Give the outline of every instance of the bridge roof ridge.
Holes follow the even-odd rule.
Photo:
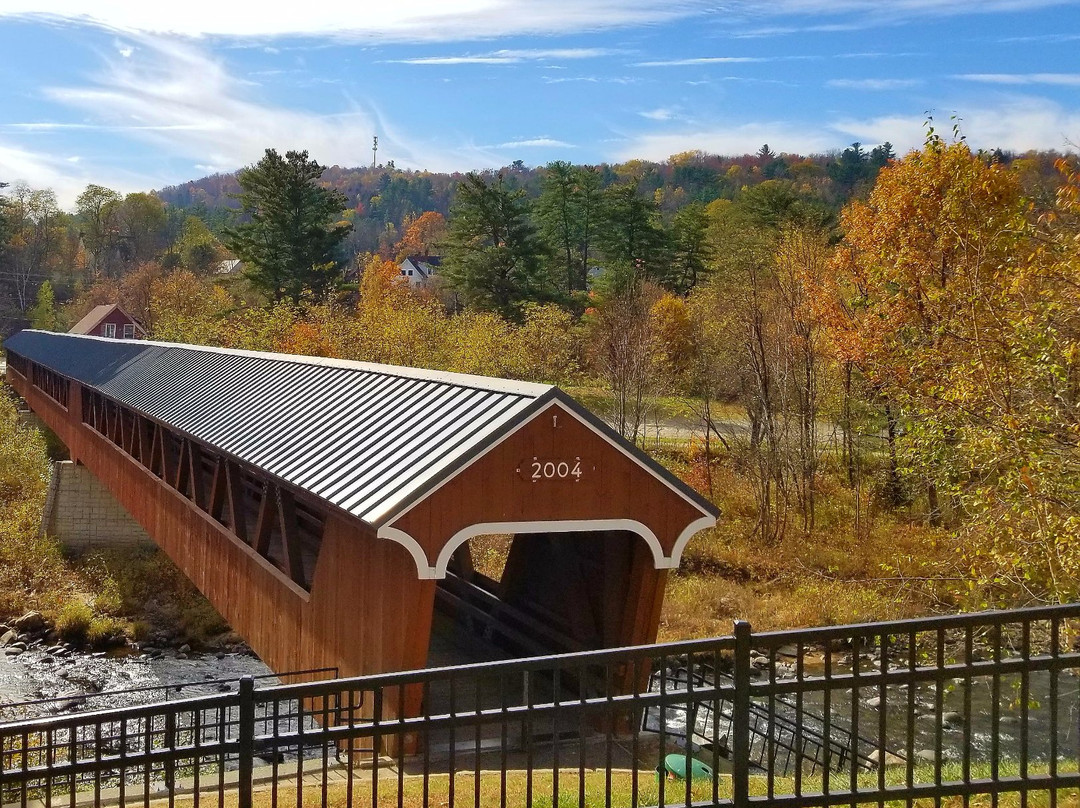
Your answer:
[[[5,348],[52,369],[164,425],[371,524],[415,497],[415,493],[460,467],[462,461],[505,433],[522,414],[552,397],[558,389],[549,385],[355,361],[141,340],[125,340],[27,330],[8,338]]]
[[[150,340],[122,340],[91,335],[82,335],[26,329],[18,333],[37,334],[46,334],[50,337],[59,337],[82,341],[91,340],[108,344],[122,344],[153,347],[239,356],[300,364],[362,371],[375,374],[396,376],[516,395],[528,398],[540,398],[552,389],[554,385],[409,366],[368,362],[364,361],[305,355]]]

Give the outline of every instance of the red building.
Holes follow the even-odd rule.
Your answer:
[[[145,339],[147,335],[140,323],[117,304],[97,305],[71,329],[69,333],[75,334],[127,339]]]

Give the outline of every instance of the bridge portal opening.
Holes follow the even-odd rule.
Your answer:
[[[655,598],[663,576],[654,571],[649,548],[640,535],[627,531],[610,530],[486,535],[470,539],[455,550],[444,577],[436,583],[436,612],[429,663],[483,661],[511,656],[530,656],[590,650],[624,644],[635,632],[627,622],[637,619],[642,600],[632,594]],[[642,586],[649,586],[651,593],[640,592]]]

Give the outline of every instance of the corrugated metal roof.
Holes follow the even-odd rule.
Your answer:
[[[551,399],[557,399],[705,513],[718,515],[714,506],[555,387],[487,377],[333,359],[136,340],[123,340],[26,330],[8,338],[4,347],[95,389],[113,399],[377,526],[419,499]]]
[[[96,389],[107,396],[325,500],[374,525],[410,500],[412,496],[498,435],[506,427],[556,391],[552,386],[339,360],[140,341],[128,341],[23,330],[9,339],[4,347]]]

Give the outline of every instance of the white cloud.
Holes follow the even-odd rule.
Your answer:
[[[672,120],[676,115],[674,110],[667,108],[659,108],[654,110],[642,111],[637,114],[643,117],[651,120],[662,121]]]
[[[74,130],[94,131],[108,139],[105,152],[119,156],[132,139],[149,143],[162,170],[157,176],[138,176],[113,167],[121,163],[85,155],[76,172],[66,158],[72,147],[67,146],[64,156],[0,145],[0,178],[25,179],[33,185],[53,187],[61,200],[68,204],[89,180],[122,190],[142,190],[188,179],[174,174],[186,159],[201,170],[230,171],[257,161],[268,146],[283,150],[303,147],[322,164],[358,165],[369,161],[372,134],[379,133],[381,154],[401,167],[457,170],[501,164],[502,156],[478,147],[448,148],[437,140],[419,141],[411,130],[402,132],[372,109],[346,102],[343,111],[326,115],[271,105],[256,98],[254,84],[231,75],[222,64],[198,46],[141,35],[132,58],[106,57],[106,70],[84,84],[44,88],[43,96],[79,112],[79,123],[42,121],[0,125],[0,131],[17,135]]]
[[[865,79],[834,79],[826,82],[827,86],[833,88],[878,91],[887,91],[908,88],[921,85],[923,81],[919,79],[878,79],[869,78]]]
[[[0,177],[6,182],[24,181],[33,187],[50,188],[54,191],[61,207],[72,208],[76,198],[90,182],[106,185],[123,193],[153,187],[157,178],[137,175],[129,172],[110,171],[99,167],[87,166],[80,156],[64,156],[29,150],[19,146],[0,141]]]
[[[639,79],[630,77],[614,76],[587,76],[557,77],[543,76],[542,80],[548,84],[574,83],[578,82],[585,83],[609,83],[625,85],[639,83]]]
[[[796,57],[745,57],[723,56],[721,57],[701,57],[646,61],[633,64],[637,67],[662,67],[744,63],[758,63],[784,60]]]
[[[776,152],[820,153],[840,148],[854,141],[870,144],[892,143],[899,154],[921,146],[925,139],[925,114],[912,115],[889,115],[863,119],[845,118],[812,126],[786,122],[756,122],[698,127],[680,132],[644,133],[624,137],[609,159],[622,160],[637,158],[663,160],[676,153],[698,149],[721,155],[735,155],[755,152],[765,142]],[[1050,100],[1034,97],[1013,97],[996,105],[959,107],[960,126],[973,148],[1000,148],[1020,152],[1032,149],[1070,149],[1069,143],[1080,140],[1080,110],[1068,110]],[[941,115],[937,123],[937,129],[949,137],[948,115]]]
[[[999,13],[1020,13],[1037,9],[1072,4],[1074,0],[980,0],[974,3],[959,3],[954,0],[858,0],[770,0],[767,4],[750,0],[735,0],[726,4],[725,10],[735,24],[748,24],[752,26],[739,32],[740,36],[748,38],[824,32],[849,31],[920,20],[931,20],[936,18]],[[806,24],[795,24],[799,17],[808,19]],[[778,25],[770,20],[780,20]]]
[[[599,48],[565,48],[561,49],[523,49],[515,50],[505,49],[481,54],[469,55],[416,57],[397,60],[387,60],[391,63],[419,65],[499,64],[518,64],[522,62],[555,59],[571,60],[597,58],[619,54],[624,51]]]
[[[955,108],[960,128],[973,148],[999,148],[1021,152],[1031,149],[1067,149],[1070,141],[1075,142],[1080,136],[1080,110],[1069,110],[1050,100],[1037,97],[1019,96],[1005,99],[995,105],[960,105]],[[892,115],[866,119],[844,119],[833,122],[831,129],[852,139],[868,143],[892,142],[899,152],[921,146],[925,139],[925,115]],[[938,131],[951,136],[949,115],[939,114],[936,124]]]
[[[574,144],[547,137],[539,137],[537,138],[525,139],[503,143],[493,147],[498,149],[527,148],[535,147],[542,148],[577,148]]]
[[[451,42],[525,35],[545,35],[657,24],[689,16],[705,16],[745,37],[781,36],[801,32],[849,30],[938,17],[1027,11],[1068,4],[1073,0],[981,0],[970,4],[949,0],[727,0],[722,4],[711,0],[415,0],[407,3],[263,3],[254,14],[250,3],[222,3],[215,0],[188,0],[184,3],[130,2],[123,0],[3,0],[0,16],[43,19],[98,26],[123,32],[170,33],[190,37],[216,36],[247,40],[280,37],[323,37],[346,41],[383,42]]]
[[[54,19],[97,25],[124,32],[173,33],[188,36],[214,35],[241,38],[259,38],[294,35],[319,36],[362,41],[459,41],[524,34],[552,34],[650,24],[698,14],[716,16],[717,4],[706,0],[462,0],[414,0],[408,3],[377,3],[373,2],[296,4],[264,3],[254,12],[250,3],[222,3],[217,0],[189,0],[183,3],[128,2],[124,0],[99,0],[91,5],[82,0],[5,0],[0,16]],[[1070,0],[981,0],[976,3],[958,3],[953,0],[771,0],[729,0],[721,5],[726,21],[757,24],[757,35],[783,34],[806,29],[792,24],[792,17],[831,17],[829,21],[809,24],[813,30],[836,30],[904,20],[984,13],[1015,12],[1066,4]]]
[[[886,8],[891,12],[918,15],[953,15],[974,10],[985,12],[1017,12],[1067,4],[1071,0],[982,0],[977,4],[967,4],[976,8],[966,8],[952,0],[892,0],[886,5],[877,0],[771,0],[766,13],[777,14],[817,14],[828,13],[837,15],[860,11],[878,11]],[[759,5],[751,0],[741,0],[736,5],[745,7]]]
[[[215,35],[242,38],[258,38],[293,35],[320,36],[359,41],[454,41],[524,34],[551,34],[657,23],[690,15],[709,8],[708,0],[526,0],[413,0],[408,3],[263,3],[255,11],[250,3],[222,3],[217,0],[188,0],[182,4],[104,0],[89,5],[83,0],[5,0],[0,16],[61,19],[83,24],[94,24],[121,31],[196,36]]]
[[[17,122],[5,124],[0,124],[0,131],[21,132],[52,132],[75,131],[126,132],[149,131],[194,131],[204,128],[202,124],[134,125],[111,125],[91,123],[81,123],[38,121],[36,122]]]
[[[1074,73],[1030,73],[1026,74],[964,74],[953,76],[957,79],[968,81],[1001,85],[1027,85],[1080,86],[1080,74]]]
[[[620,142],[610,159],[621,161],[633,159],[664,160],[672,155],[686,151],[699,150],[722,155],[754,153],[766,142],[774,152],[817,153],[836,147],[835,138],[815,127],[803,126],[787,122],[750,122],[741,124],[700,127],[679,132],[649,133],[629,137]]]
[[[1035,42],[1062,43],[1080,40],[1080,34],[1060,33],[1054,34],[1008,37],[999,39],[998,42],[1005,43],[1024,43]]]

